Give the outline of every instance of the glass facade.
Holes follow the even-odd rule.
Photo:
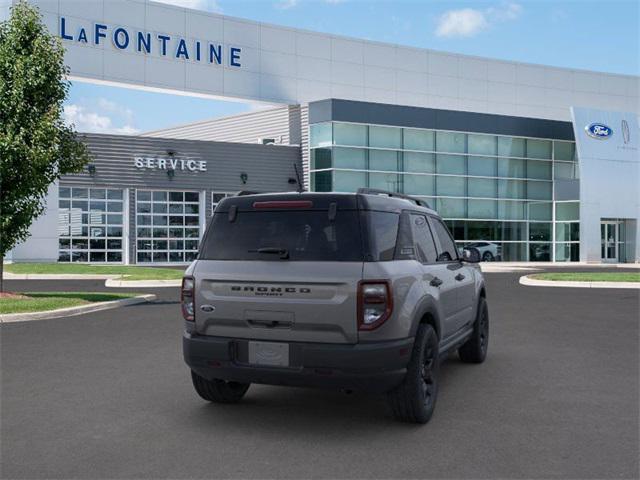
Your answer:
[[[121,263],[123,259],[123,189],[113,189],[77,187],[61,187],[59,189],[58,212],[58,222],[59,262],[68,262]]]
[[[470,133],[333,122],[310,125],[310,160],[311,190],[353,192],[362,187],[390,190],[423,198],[442,215],[460,247],[469,243],[485,243],[480,252],[485,260],[524,261],[575,261],[579,256],[577,202],[557,202],[554,211],[553,184],[554,179],[578,179],[578,169],[574,142]]]
[[[200,232],[199,207],[199,193],[186,191],[136,190],[136,257],[137,263],[183,263],[193,261],[196,257],[199,245]]]

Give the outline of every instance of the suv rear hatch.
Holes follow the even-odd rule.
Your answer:
[[[363,269],[363,253],[360,222],[355,196],[335,195],[290,194],[235,197],[227,199],[219,205],[207,230],[195,270],[195,312],[196,331],[202,335],[270,340],[336,343],[355,343],[357,339],[357,290]]]

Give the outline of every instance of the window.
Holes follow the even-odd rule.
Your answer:
[[[554,160],[560,160],[575,161],[575,142],[554,141]]]
[[[366,180],[367,172],[338,171],[333,171],[333,191],[340,192],[354,192],[358,189],[366,185]]]
[[[319,124],[314,124],[310,125],[310,147],[325,146],[330,146],[332,143],[332,123],[321,123]]]
[[[469,200],[468,205],[468,217],[478,219],[491,219],[496,218],[497,214],[497,202],[494,200]]]
[[[438,249],[439,254],[436,261],[443,262],[457,260],[458,256],[456,246],[445,225],[438,219],[431,217],[430,222],[432,228],[435,236],[438,239],[440,248]]]
[[[369,126],[369,147],[380,148],[400,149],[402,144],[402,128],[391,127]]]
[[[394,151],[380,150],[370,150],[369,155],[369,170],[394,171],[398,171],[398,152]]]
[[[552,159],[552,144],[550,140],[526,139],[527,153],[527,158]]]
[[[403,156],[404,158],[404,172],[430,173],[435,173],[435,155],[431,153],[404,152]]]
[[[328,148],[316,148],[311,150],[311,169],[324,169],[331,168],[332,164],[332,150]]]
[[[466,181],[465,177],[445,176],[436,176],[437,195],[444,196],[455,196],[464,197],[466,193],[465,191]]]
[[[497,158],[493,157],[481,157],[469,156],[468,161],[468,169],[469,175],[476,176],[484,176],[493,177],[497,176]]]
[[[369,173],[369,188],[380,189],[395,192],[400,192],[401,190],[400,180],[401,176],[397,174],[385,173]]]
[[[369,226],[369,233],[367,237],[369,241],[369,252],[371,256],[370,261],[384,261],[393,260],[395,250],[398,231],[399,217],[397,213],[372,211],[363,213]]]
[[[437,151],[441,152],[462,153],[466,153],[466,134],[453,132],[437,131],[436,134],[436,147]]]
[[[409,175],[405,174],[403,182],[404,184],[404,193],[411,195],[434,195],[434,177],[430,175]]]
[[[447,218],[466,218],[466,208],[467,200],[462,199],[446,198],[436,198],[436,208],[438,212],[442,217]]]
[[[334,144],[338,145],[355,146],[367,146],[367,125],[361,125],[341,123],[334,123]]]
[[[458,155],[445,155],[437,154],[437,172],[445,174],[451,174],[466,175],[466,157]]]
[[[62,187],[59,190],[58,220],[59,256],[59,262],[104,262],[121,263],[123,259],[123,190],[96,188]]]
[[[404,129],[404,149],[410,150],[435,151],[435,135],[434,131],[414,129]]]
[[[410,214],[410,221],[414,247],[416,254],[416,259],[422,263],[432,263],[436,261],[436,250],[433,238],[426,218],[424,215],[414,214]]]
[[[556,221],[575,221],[579,220],[579,206],[578,202],[557,202],[556,205]]]
[[[153,191],[137,190],[136,195],[136,257],[138,263],[185,263],[195,260],[199,245],[200,230],[199,219],[199,193],[184,191]],[[212,196],[212,205],[215,199],[214,195],[227,195],[215,193]]]
[[[333,163],[336,168],[357,169],[366,170],[366,150],[353,148],[335,148],[333,151],[334,158]]]
[[[483,155],[492,156],[497,154],[497,139],[495,136],[487,135],[468,135],[468,147],[469,153],[474,154],[478,154]]]
[[[233,193],[227,192],[212,192],[211,197],[211,202],[212,212],[213,212],[220,201],[227,197],[235,195]],[[174,208],[180,209],[180,205],[174,203]]]
[[[503,137],[498,137],[498,155],[508,157],[525,157],[525,139],[521,138]]]
[[[472,178],[468,178],[468,197],[492,198],[496,198],[496,179]]]
[[[330,221],[326,211],[268,211],[240,211],[234,221],[230,223],[228,215],[221,213],[214,214],[212,222],[205,237],[202,252],[202,259],[215,260],[314,261],[363,261],[360,230],[353,226],[359,224],[356,211],[338,211],[334,221]],[[286,258],[282,258],[284,254],[261,251],[259,249],[280,249],[286,251]]]

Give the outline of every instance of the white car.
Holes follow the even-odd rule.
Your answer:
[[[501,253],[502,249],[501,245],[495,243],[489,242],[475,242],[473,243],[466,244],[464,248],[470,249],[473,248],[477,249],[480,255],[481,261],[492,261],[501,260]]]

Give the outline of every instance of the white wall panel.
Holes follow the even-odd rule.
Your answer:
[[[128,0],[109,0],[104,3],[104,19],[106,23],[113,24],[120,26],[130,26],[143,25],[145,20],[145,6],[144,2],[132,2]]]
[[[329,36],[304,32],[296,32],[296,51],[298,55],[331,60],[331,39]]]
[[[365,87],[372,88],[385,89],[394,92],[396,83],[396,71],[393,69],[374,66],[364,66],[364,73]]]
[[[295,31],[282,28],[276,28],[264,25],[260,25],[260,44],[263,50],[269,51],[273,51],[288,54],[296,54],[296,35]]]
[[[146,6],[146,30],[153,32],[185,36],[186,32],[185,24],[186,10],[168,5],[149,2]]]
[[[349,62],[359,64],[363,64],[363,41],[349,40],[342,38],[331,38],[331,56],[332,60],[342,62]]]
[[[428,70],[431,74],[450,76],[458,76],[458,56],[440,53],[429,52],[428,59]]]
[[[426,73],[428,64],[428,54],[426,50],[398,46],[396,52],[396,68],[400,70],[404,70],[408,71]]]
[[[500,61],[489,61],[488,66],[488,80],[505,83],[516,83],[516,64]]]
[[[364,43],[364,55],[363,60],[366,65],[376,66],[390,68],[396,68],[396,50],[394,46],[375,43]]]
[[[425,94],[428,92],[427,85],[427,74],[407,71],[398,70],[396,73],[396,87],[399,92],[414,92],[418,94]]]

